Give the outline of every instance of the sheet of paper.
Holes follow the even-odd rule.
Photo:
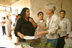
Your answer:
[[[37,38],[34,36],[24,36],[24,39],[28,39],[28,40],[40,38],[38,36]]]

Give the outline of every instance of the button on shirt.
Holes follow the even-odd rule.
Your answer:
[[[59,25],[61,29],[59,30],[58,31],[59,35],[60,33],[60,37],[66,36],[66,34],[69,34],[71,30],[70,20],[69,22],[69,20],[65,18],[61,21],[60,17],[59,20],[60,21]]]
[[[58,29],[59,23],[59,19],[57,15],[53,14],[53,15],[49,20],[49,16],[47,19],[47,28],[49,29],[46,29],[50,32],[47,34],[46,33],[47,39],[57,39],[58,37],[57,31]]]

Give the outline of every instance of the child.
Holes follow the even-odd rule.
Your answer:
[[[43,12],[40,12],[37,14],[39,19],[37,23],[37,27],[38,26],[35,33],[42,32],[40,31],[44,31],[48,28],[46,26],[46,22],[43,18],[44,16]],[[46,44],[46,35],[42,35],[40,38],[41,42],[41,48],[45,48],[44,47],[43,45]]]

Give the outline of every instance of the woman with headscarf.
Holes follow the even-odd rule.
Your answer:
[[[25,41],[24,40],[24,36],[34,36],[34,33],[37,26],[33,19],[30,17],[30,10],[27,8],[23,8],[21,12],[21,18],[18,19],[15,29],[15,35],[19,37],[19,42]]]

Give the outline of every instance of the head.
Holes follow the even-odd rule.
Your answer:
[[[29,8],[23,8],[21,12],[21,18],[26,18],[30,17],[30,12]]]
[[[9,16],[6,16],[7,19],[9,19]]]
[[[52,3],[48,4],[47,3],[45,10],[46,14],[54,13],[55,9],[56,11],[56,6]]]
[[[18,16],[19,19],[21,17],[19,13]]]
[[[66,13],[66,11],[65,10],[61,10],[60,13],[60,17],[63,18],[65,17]]]
[[[44,15],[43,12],[39,12],[37,15],[40,20],[43,20]]]
[[[18,19],[18,15],[16,15],[16,21]]]
[[[4,20],[7,18],[3,17]]]

